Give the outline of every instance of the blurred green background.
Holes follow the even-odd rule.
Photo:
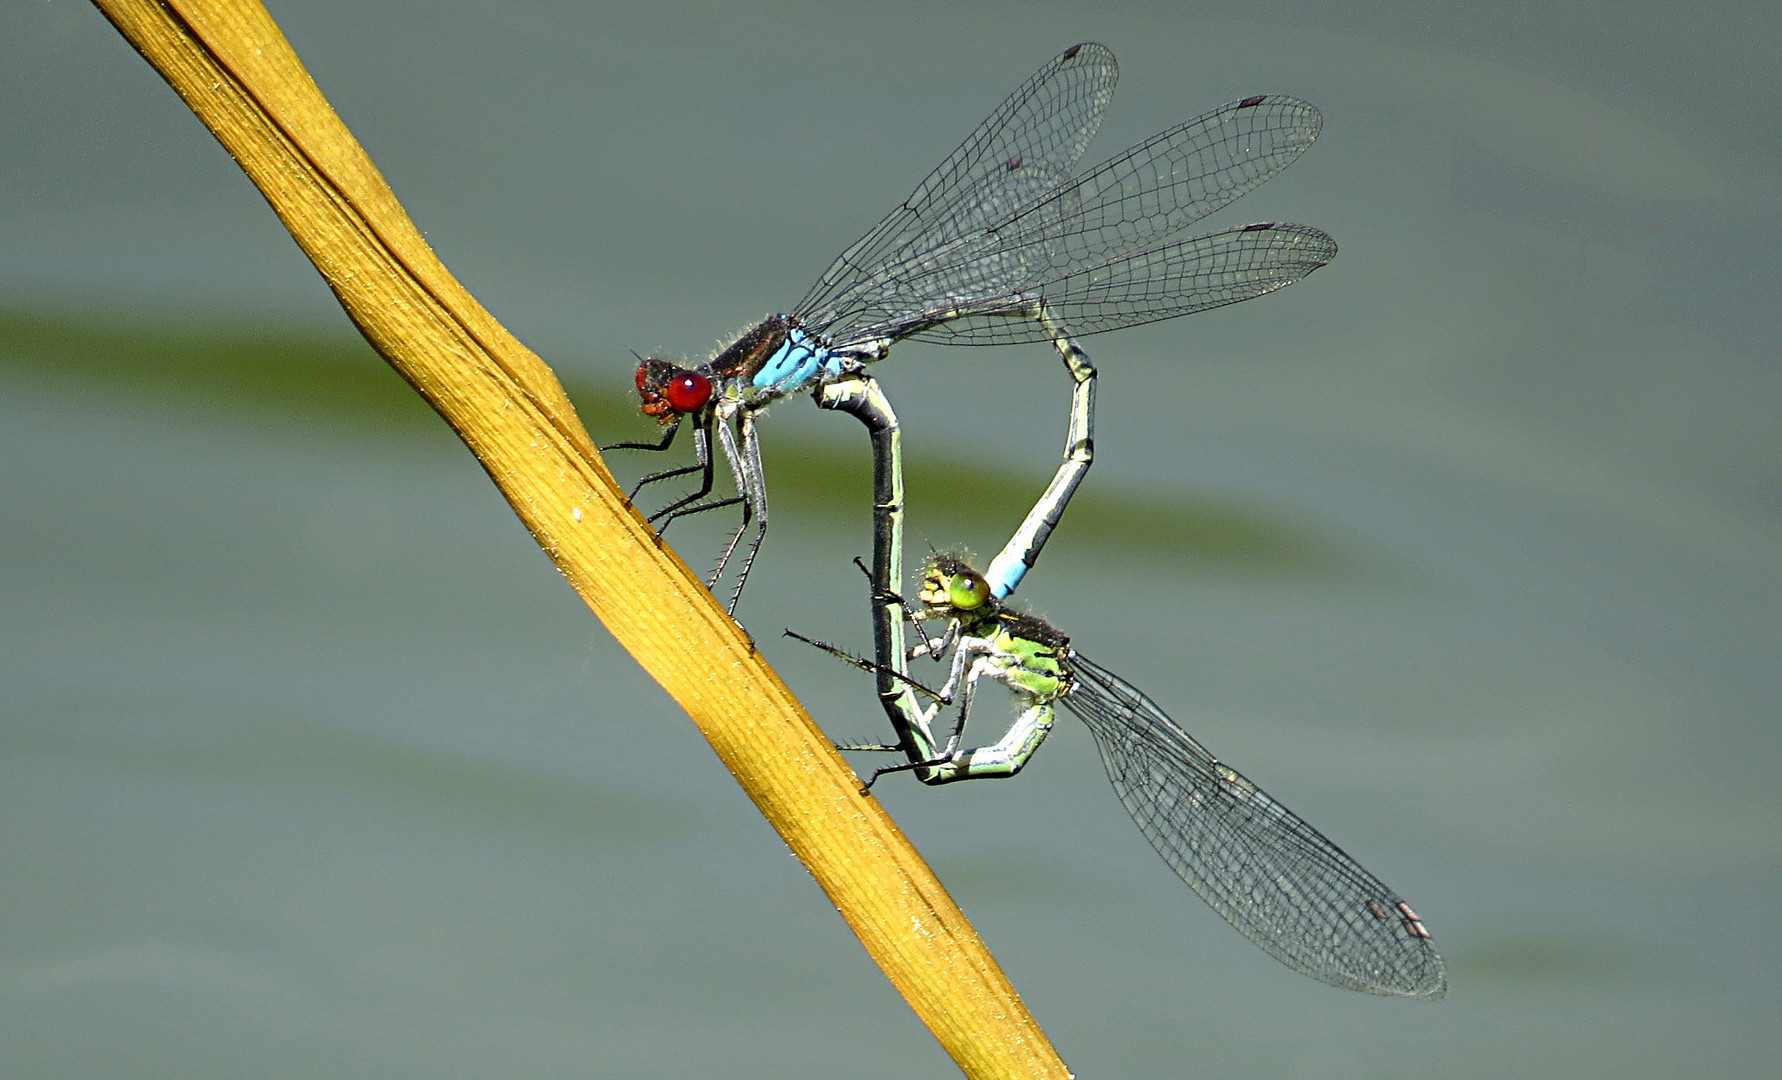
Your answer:
[[[1782,242],[1777,5],[1545,4],[348,3],[292,0],[272,11],[445,260],[496,315],[561,371],[598,440],[638,439],[629,349],[693,355],[786,306],[1024,77],[1072,41],[1103,40],[1123,61],[1123,84],[1091,159],[1243,94],[1292,92],[1326,111],[1325,136],[1297,165],[1214,221],[1304,220],[1338,237],[1337,262],[1279,296],[1086,342],[1103,373],[1097,468],[1022,597],[1412,900],[1450,960],[1451,997],[1432,1006],[1343,994],[1290,973],[1230,931],[1164,869],[1114,801],[1087,739],[1068,721],[1020,781],[934,790],[889,779],[878,792],[934,862],[1081,1077],[1747,1077],[1773,1069],[1778,1011],[1782,587],[1782,333],[1772,256]],[[956,1075],[693,730],[585,612],[450,433],[361,342],[257,194],[168,89],[89,6],[58,0],[0,14],[0,929],[0,1058],[9,1077],[942,1077]],[[785,626],[864,649],[867,463],[853,426],[793,399],[765,421],[775,526],[740,614],[832,735],[875,738],[883,722],[864,678],[777,637]],[[1046,348],[901,348],[879,371],[909,428],[913,543],[991,552],[1050,473],[1063,431],[1066,380]],[[672,536],[703,567],[721,530],[715,521]]]

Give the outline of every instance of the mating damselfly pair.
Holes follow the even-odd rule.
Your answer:
[[[730,606],[733,612],[766,531],[767,496],[755,421],[768,404],[808,389],[820,407],[854,413],[871,433],[875,473],[872,602],[875,660],[854,660],[877,675],[880,700],[899,737],[894,749],[925,784],[1014,774],[1040,745],[1060,702],[1089,726],[1124,805],[1173,869],[1235,927],[1291,967],[1338,986],[1415,997],[1440,997],[1446,981],[1427,931],[1408,905],[1324,837],[1203,749],[1142,693],[1075,652],[1052,626],[1004,605],[1037,558],[1093,459],[1095,368],[1075,338],[1259,297],[1306,276],[1335,256],[1334,240],[1310,226],[1267,221],[1184,238],[1176,235],[1268,179],[1308,149],[1322,125],[1316,108],[1295,98],[1267,94],[1243,98],[1167,130],[1082,173],[1075,170],[1110,101],[1118,68],[1106,47],[1085,43],[1064,51],[1021,86],[875,228],[841,254],[792,312],[768,318],[702,365],[647,358],[636,371],[644,411],[665,426],[661,440],[614,448],[666,450],[684,426],[694,431],[695,463],[645,476],[631,493],[674,478],[693,477],[698,488],[650,514],[660,528],[691,514],[738,506],[740,522],[717,560],[713,589],[741,550]],[[900,424],[868,367],[906,338],[965,345],[1051,343],[1073,380],[1065,450],[1050,484],[983,575],[956,559],[930,561],[918,611],[902,601],[902,464]],[[972,696],[983,677],[1004,685],[1024,707],[1011,732],[991,748],[960,749]],[[909,661],[924,654],[951,663],[944,687],[929,691],[909,674]],[[737,494],[715,496],[715,441],[728,464]],[[904,629],[941,619],[947,630],[909,650]],[[958,706],[951,734],[934,734],[943,706]]]

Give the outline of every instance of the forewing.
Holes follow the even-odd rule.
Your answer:
[[[1067,180],[1100,125],[1118,75],[1112,51],[1097,43],[1083,43],[1066,50],[1021,85],[950,155],[921,182],[912,195],[834,261],[794,312],[809,325],[821,329],[863,325],[859,304],[883,290],[883,269],[977,232]]]
[[[1110,257],[1159,243],[1263,184],[1308,150],[1321,130],[1322,116],[1312,104],[1289,96],[1259,95],[1223,105],[1136,145],[1087,172],[996,228],[998,242],[1010,251],[1031,251],[1030,264],[1042,268],[1042,252],[1055,274],[1038,271],[1036,276],[1047,277],[1104,261]]]
[[[908,250],[878,273],[876,293],[861,298],[871,302],[877,322],[894,323],[928,311],[989,306],[1039,294],[1058,307],[1057,285],[1125,259],[1129,272],[1159,266],[1159,253],[1187,254],[1167,239],[1265,182],[1313,145],[1323,121],[1315,106],[1292,97],[1261,95],[1232,102],[1155,136],[1061,186],[1035,178],[1025,192],[1010,182],[994,209],[1003,215],[935,250]],[[1170,296],[1188,302],[1131,308],[1123,321],[1095,325],[1102,330],[1214,307],[1193,297]],[[1001,334],[960,337],[951,340],[978,343],[1007,339]],[[1068,333],[1092,333],[1089,327],[1067,320]],[[1025,206],[1012,201],[1020,193],[1033,198]],[[1163,281],[1179,288],[1195,281]],[[929,336],[948,341],[945,332]],[[1028,339],[1044,339],[1035,330]]]
[[[1230,103],[1154,136],[1074,179],[1061,174],[1067,154],[985,157],[942,189],[923,183],[922,220],[935,227],[886,232],[893,222],[916,220],[898,212],[842,257],[799,309],[800,317],[846,341],[852,333],[915,337],[950,344],[1013,343],[1050,340],[1053,329],[1032,316],[1042,301],[1054,327],[1069,335],[1085,335],[1179,316],[1266,294],[1334,258],[1335,244],[1324,232],[1298,225],[1253,226],[1171,242],[1169,238],[1263,183],[1311,147],[1323,118],[1311,104],[1288,96],[1261,95]],[[996,121],[1047,72],[1043,71],[991,118]],[[847,282],[839,292],[830,288],[830,278],[845,264]],[[953,201],[950,207],[934,198],[937,190]]]
[[[1208,752],[1146,696],[1102,667],[1072,654],[1077,686],[1063,703],[1090,728],[1117,794],[1146,838],[1184,882],[1246,937],[1293,969],[1333,985],[1378,994],[1433,999],[1446,993],[1444,966],[1426,930],[1405,902],[1322,834]]]

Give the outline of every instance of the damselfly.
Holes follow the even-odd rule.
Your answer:
[[[695,436],[695,463],[643,477],[631,494],[659,481],[697,475],[698,489],[656,510],[649,519],[663,528],[680,517],[741,504],[741,519],[710,579],[714,589],[745,537],[749,538],[729,606],[733,611],[767,528],[767,503],[755,419],[771,402],[811,389],[820,406],[835,408],[872,391],[862,370],[904,339],[971,345],[1051,342],[1074,382],[1065,453],[1049,487],[987,571],[996,596],[1011,593],[1042,547],[1092,458],[1095,367],[1072,338],[1165,319],[1260,296],[1298,280],[1335,257],[1331,237],[1308,225],[1257,223],[1184,239],[1170,238],[1275,175],[1311,145],[1322,124],[1316,108],[1292,97],[1248,96],[1156,135],[1085,173],[1074,172],[1110,101],[1118,69],[1109,49],[1089,42],[1066,49],[1015,91],[889,215],[839,256],[791,313],[771,316],[702,364],[689,366],[655,356],[642,361],[635,375],[644,410],[666,428],[658,442],[620,443],[610,448],[666,450],[689,417]],[[738,494],[714,498],[714,436],[730,466]],[[883,403],[875,411],[891,423],[891,436],[874,444],[877,455],[896,452],[895,417]],[[877,463],[898,474],[899,460]]]
[[[1370,993],[1432,999],[1446,993],[1445,969],[1427,928],[1403,899],[1326,837],[1207,750],[1145,694],[1070,647],[1069,639],[1039,617],[1015,611],[995,597],[987,580],[956,555],[936,555],[927,565],[914,620],[945,620],[942,636],[923,640],[911,653],[949,659],[948,679],[938,690],[899,745],[842,746],[845,750],[901,751],[909,759],[872,775],[909,770],[929,784],[1014,775],[1026,764],[1052,728],[1060,703],[1089,728],[1118,797],[1146,838],[1181,879],[1237,930],[1288,966],[1325,983]],[[1005,685],[1021,710],[1006,735],[990,746],[961,748],[976,688],[983,678]],[[880,665],[818,642],[811,642],[863,668],[883,673]],[[949,733],[936,738],[933,724],[948,706],[957,709]]]

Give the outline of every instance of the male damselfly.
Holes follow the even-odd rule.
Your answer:
[[[1051,342],[1074,382],[1064,457],[1046,491],[987,571],[997,597],[1011,593],[1044,544],[1092,460],[1095,367],[1073,338],[1197,312],[1267,294],[1305,276],[1335,257],[1335,241],[1312,226],[1264,222],[1178,240],[1176,234],[1267,180],[1309,148],[1322,119],[1311,104],[1279,94],[1246,97],[1171,128],[1082,173],[1074,172],[1111,99],[1118,68],[1107,47],[1086,42],[1067,49],[1024,83],[879,224],[840,255],[792,312],[767,318],[703,364],[687,365],[657,357],[642,360],[635,375],[645,412],[665,425],[660,441],[619,443],[608,448],[667,450],[684,424],[695,431],[695,464],[646,475],[630,493],[675,477],[697,476],[697,488],[649,515],[661,529],[680,517],[740,504],[742,520],[722,552],[709,583],[714,589],[741,545],[746,548],[728,606],[734,610],[767,527],[767,498],[755,421],[769,403],[811,389],[820,406],[847,410],[876,391],[863,369],[906,338],[961,345]],[[876,468],[900,476],[895,417],[880,395],[872,410],[890,429],[875,445]],[[738,494],[714,497],[714,439],[729,464]]]

